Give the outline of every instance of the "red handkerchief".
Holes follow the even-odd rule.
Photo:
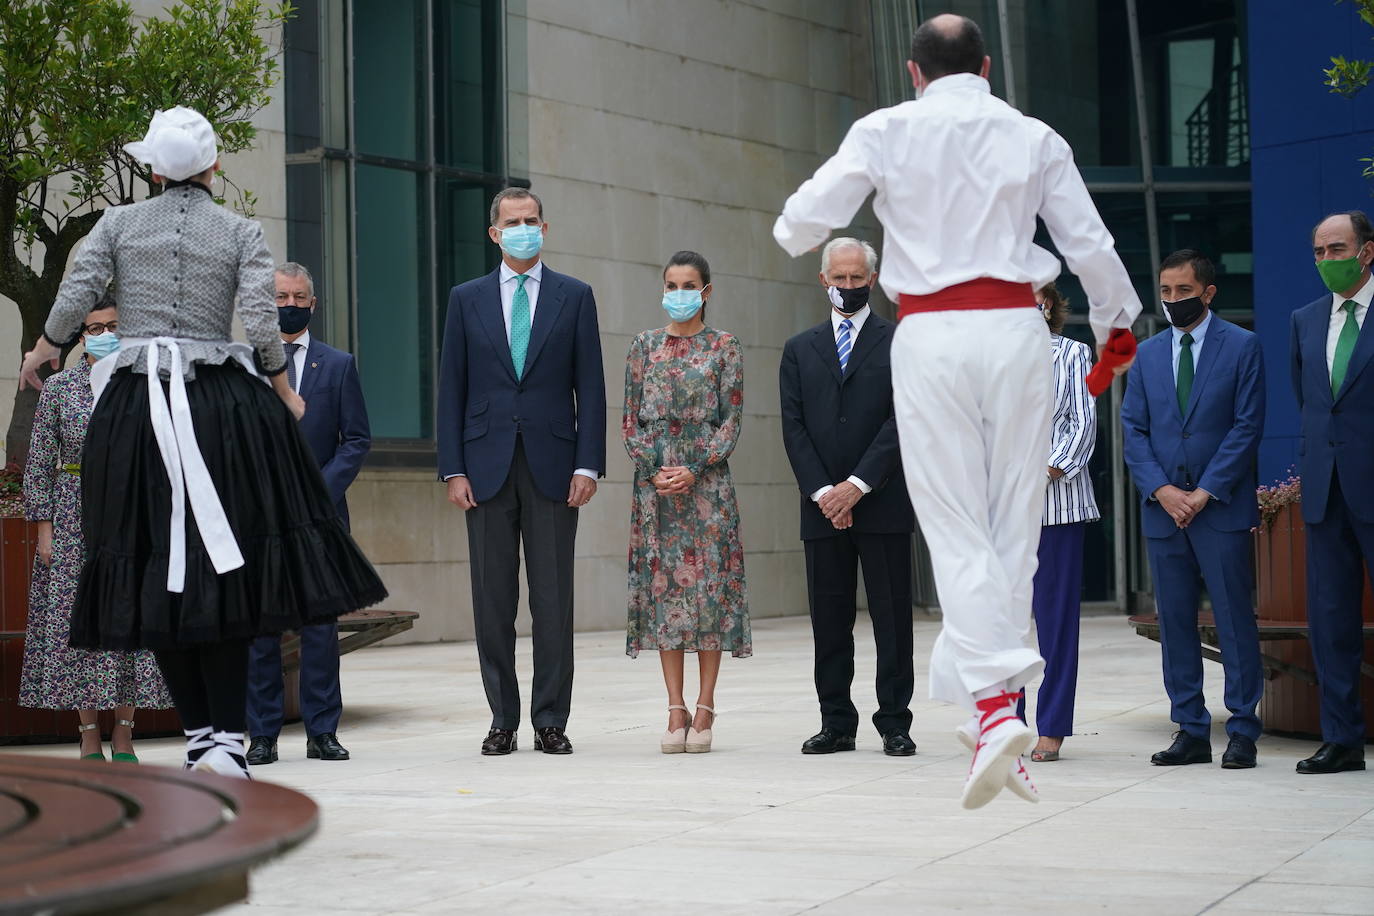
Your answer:
[[[1114,377],[1113,369],[1129,362],[1135,356],[1137,345],[1134,335],[1127,329],[1119,328],[1112,330],[1106,343],[1099,361],[1088,374],[1086,380],[1090,394],[1094,397],[1098,397],[1109,388]]]

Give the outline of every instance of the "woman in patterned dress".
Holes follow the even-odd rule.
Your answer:
[[[85,552],[82,528],[80,460],[93,403],[89,369],[98,356],[117,349],[117,316],[113,301],[106,298],[86,316],[81,335],[86,351],[79,364],[49,377],[40,394],[24,476],[23,492],[27,519],[38,524],[39,544],[31,579],[29,610],[20,685],[19,705],[30,708],[79,711],[80,753],[84,759],[104,759],[97,719],[98,710],[115,710],[116,724],[111,736],[113,759],[137,763],[132,744],[134,707],[161,709],[173,705],[151,652],[100,652],[69,647],[72,610]]]
[[[700,254],[682,250],[671,257],[665,270],[663,306],[671,320],[667,327],[640,333],[631,345],[627,363],[622,431],[625,448],[635,467],[629,551],[627,653],[634,658],[641,649],[658,649],[669,702],[669,723],[660,745],[663,753],[710,751],[714,718],[714,691],[724,650],[740,658],[753,654],[736,497],[728,462],[742,427],[743,352],[734,335],[705,326],[704,307],[712,292],[709,264]],[[701,681],[694,717],[684,705],[684,652],[697,653]]]

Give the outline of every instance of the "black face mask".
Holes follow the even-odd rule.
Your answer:
[[[1165,316],[1174,327],[1185,328],[1191,326],[1201,318],[1206,307],[1199,295],[1173,302],[1161,302],[1165,309]]]
[[[828,288],[830,301],[834,308],[844,314],[849,315],[855,314],[868,304],[871,290],[869,285],[848,289],[832,286]]]
[[[287,334],[296,334],[303,331],[308,325],[312,315],[312,311],[309,307],[291,306],[280,306],[278,310],[278,319],[281,330]]]

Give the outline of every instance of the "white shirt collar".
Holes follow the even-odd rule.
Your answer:
[[[830,314],[833,333],[838,337],[841,322],[848,317],[854,329],[853,334],[857,336],[871,311],[870,306],[866,304],[851,316],[842,316],[831,307]]]
[[[1353,295],[1348,298],[1332,293],[1332,311],[1333,315],[1342,309],[1344,302],[1353,301],[1357,303],[1359,308],[1368,309],[1374,299],[1374,275]]]
[[[297,338],[293,341],[285,341],[283,338],[283,343],[293,343],[298,345],[303,349],[308,349],[310,342],[310,331],[307,329]]]
[[[971,73],[957,73],[944,76],[928,83],[923,92],[922,97],[963,89],[971,89],[985,93],[991,93],[990,85],[988,81],[977,74]]]
[[[1198,326],[1187,332],[1175,326],[1171,326],[1175,345],[1180,345],[1183,333],[1187,333],[1191,335],[1195,346],[1201,345],[1209,330],[1214,313],[1209,306],[1206,316]]]
[[[503,258],[500,264],[499,271],[500,282],[505,283],[509,281],[513,281],[518,275]],[[528,279],[538,283],[542,281],[542,274],[543,264],[542,258],[534,263],[534,265],[524,274]]]

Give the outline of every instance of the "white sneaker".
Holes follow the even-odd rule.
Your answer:
[[[1018,756],[1015,763],[1009,771],[1005,787],[1023,799],[1033,803],[1038,803],[1040,799],[1037,789],[1031,779],[1022,759]],[[956,738],[971,752],[976,749],[979,732],[978,719],[973,717],[955,729]]]
[[[218,744],[205,752],[191,768],[192,772],[206,772],[228,777],[247,780],[251,778],[248,771],[246,762],[242,756],[233,754],[225,745]]]
[[[997,697],[979,701],[978,706],[982,713],[979,723],[980,733],[961,800],[964,808],[975,809],[986,805],[1006,786],[1018,757],[1032,747],[1036,739],[1035,733],[1016,716],[1015,702],[1019,695],[1004,693]]]

